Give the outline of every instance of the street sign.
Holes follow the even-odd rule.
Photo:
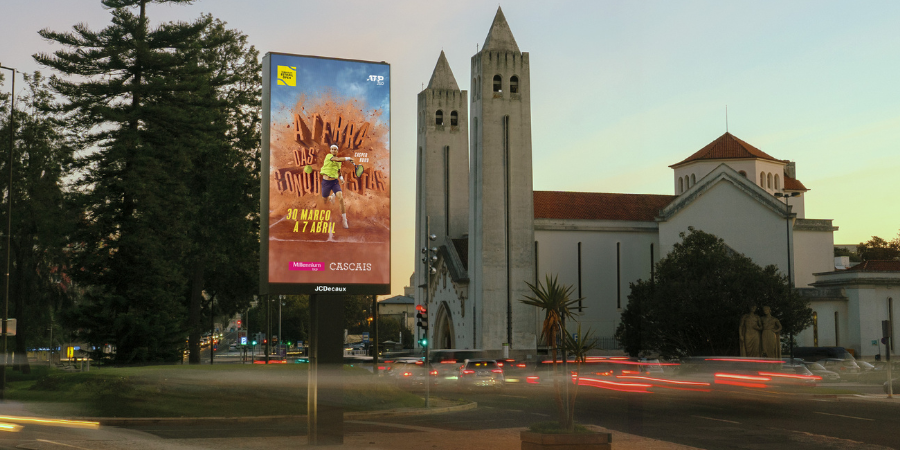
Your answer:
[[[364,343],[368,343],[370,339],[369,334],[368,332],[363,332],[362,334],[362,338]]]
[[[241,336],[240,340],[240,344],[243,345],[247,345],[248,341],[247,343],[248,340],[246,336]]]

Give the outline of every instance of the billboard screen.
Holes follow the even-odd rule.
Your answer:
[[[386,63],[270,53],[264,59],[261,200],[261,291],[265,294],[303,294],[326,293],[359,294],[389,294],[390,288],[390,66]]]

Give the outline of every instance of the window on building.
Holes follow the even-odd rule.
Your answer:
[[[773,178],[771,173],[768,173],[767,176],[767,185],[769,189],[772,189],[773,187]]]
[[[440,126],[444,125],[443,124],[443,114],[442,110],[437,110],[435,114],[435,125]]]
[[[476,78],[473,78],[472,83],[471,89],[472,93],[472,99],[474,103],[474,101],[477,95],[477,82]]]
[[[746,178],[747,178],[747,173],[745,171],[741,170],[740,172],[739,170],[739,174]]]
[[[514,93],[512,94],[518,93],[518,77],[513,75],[510,79],[510,93]]]
[[[678,180],[679,190],[679,194],[684,192],[684,182],[683,178],[679,177]]]
[[[583,307],[581,298],[583,298],[582,289],[582,243],[578,241],[577,248],[577,262],[578,298],[579,298],[578,305],[578,311],[581,312]]]
[[[502,92],[502,79],[500,75],[495,75],[493,78],[493,92]]]
[[[779,190],[780,188],[780,179],[778,174],[775,174],[774,179],[774,184],[775,190]]]
[[[616,274],[617,278],[616,282],[617,292],[617,308],[621,310],[621,263],[620,259],[621,255],[621,243],[617,241],[616,248]]]
[[[759,185],[764,188],[766,187],[765,174],[766,173],[762,172],[760,174]]]
[[[458,114],[455,110],[451,112],[450,119],[451,124],[450,125],[454,127],[458,126]]]
[[[694,186],[696,182],[696,178],[694,174],[690,175],[691,179],[690,185],[693,186]]]

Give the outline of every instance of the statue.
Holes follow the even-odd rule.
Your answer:
[[[782,327],[779,320],[771,315],[771,308],[765,305],[763,308],[764,315],[761,320],[762,326],[762,356],[773,358],[781,358],[780,332]]]
[[[752,357],[759,357],[761,354],[760,339],[760,332],[763,328],[759,317],[756,313],[756,307],[752,306],[749,313],[742,316],[740,322],[739,334],[740,346],[740,352],[741,356]]]

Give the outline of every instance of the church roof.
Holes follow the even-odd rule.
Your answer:
[[[844,270],[842,272],[854,271],[861,272],[900,272],[900,261],[894,260],[868,260]]]
[[[415,300],[411,297],[405,296],[395,296],[390,298],[377,301],[380,304],[414,304]]]
[[[654,221],[662,209],[674,200],[677,196],[671,195],[601,193],[534,191],[534,209],[535,219],[613,220]]]
[[[808,191],[809,189],[804,186],[800,181],[785,174],[784,175],[784,190],[800,191],[798,190]]]
[[[704,160],[739,159],[763,159],[773,161],[784,162],[773,157],[745,142],[739,139],[727,132],[686,159],[669,167],[673,168],[693,161]]]
[[[458,255],[465,270],[468,270],[468,237],[463,237],[465,238],[451,239],[457,254]]]
[[[506,51],[512,51],[519,52],[518,46],[500,7],[498,5],[498,9],[488,34],[484,42],[483,50]]]
[[[428,85],[428,89],[454,90],[459,91],[459,89],[443,50],[442,50],[439,57]]]

